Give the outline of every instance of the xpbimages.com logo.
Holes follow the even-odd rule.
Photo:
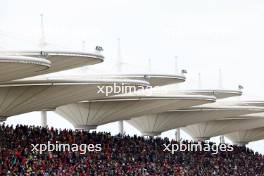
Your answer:
[[[157,86],[137,86],[127,85],[123,83],[121,85],[119,84],[114,83],[113,85],[101,86],[97,86],[98,91],[96,92],[99,94],[105,94],[105,96],[109,96],[115,94],[125,94],[137,91],[137,92],[144,91],[145,95],[149,95],[150,96],[156,94],[165,94],[169,91],[165,88],[167,87]]]
[[[32,148],[31,150],[32,152],[36,152],[42,154],[42,153],[47,151],[50,152],[55,151],[64,152],[68,151],[75,152],[80,152],[80,154],[85,154],[88,152],[98,152],[102,151],[102,147],[101,144],[62,144],[58,142],[57,140],[55,144],[48,141],[47,144],[31,144]]]
[[[198,142],[196,143],[183,143],[181,140],[179,143],[175,143],[163,144],[164,148],[163,152],[164,151],[169,152],[173,154],[179,151],[182,152],[188,151],[193,152],[201,152],[203,151],[208,152],[212,152],[212,154],[216,154],[220,152],[218,151],[225,152],[230,152],[234,150],[233,146],[228,144],[220,144],[218,145],[214,143],[213,144],[207,143]]]

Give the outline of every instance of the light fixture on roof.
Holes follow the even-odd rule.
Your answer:
[[[244,88],[242,85],[238,85],[238,88],[239,90],[243,90]]]
[[[48,55],[48,53],[44,51],[40,51],[40,55],[44,57],[47,57]]]
[[[182,69],[184,70],[181,70],[181,73],[182,75],[187,74],[187,70],[186,69]]]
[[[151,77],[148,75],[144,75],[144,79],[147,80]]]
[[[95,49],[96,51],[101,52],[103,51],[103,48],[100,46],[96,46]]]

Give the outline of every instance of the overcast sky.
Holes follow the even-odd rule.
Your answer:
[[[117,38],[121,38],[121,54],[124,62],[123,71],[128,73],[149,72],[148,62],[151,58],[151,73],[175,73],[174,56],[178,56],[178,68],[188,70],[187,80],[185,86],[189,88],[198,88],[198,72],[201,76],[202,88],[219,88],[219,68],[222,73],[222,84],[224,88],[237,89],[237,85],[243,85],[245,96],[264,97],[263,87],[264,87],[263,51],[264,39],[264,1],[260,0],[164,0],[157,1],[153,0],[82,0],[22,0],[0,0],[0,49],[4,50],[25,49],[38,49],[40,34],[40,13],[44,14],[45,37],[50,49],[64,49],[93,51],[96,45],[101,45],[104,49],[105,63],[88,69],[98,74],[102,70],[110,72],[114,71],[117,58]],[[36,123],[36,113],[8,119],[9,123]],[[61,127],[71,127],[71,125],[51,113],[50,118],[57,120],[49,120],[50,125]],[[249,145],[250,147],[264,152],[263,141]],[[74,70],[65,74],[75,74]],[[85,40],[85,49],[81,42]]]

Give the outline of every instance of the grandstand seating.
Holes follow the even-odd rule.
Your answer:
[[[244,147],[233,146],[235,151],[229,152],[221,152],[217,154],[213,154],[210,152],[177,152],[174,154],[164,151],[163,143],[175,142],[168,139],[154,138],[147,138],[135,136],[112,136],[108,133],[100,133],[80,131],[65,130],[19,125],[14,127],[3,124],[0,127],[0,145],[1,149],[0,160],[0,171],[1,175],[46,175],[44,176],[53,175],[69,176],[76,175],[82,176],[95,175],[107,175],[111,176],[118,175],[168,175],[247,175],[251,176],[255,175],[259,176],[264,175],[264,161],[263,156]],[[72,151],[60,152],[56,151],[39,153],[40,152],[32,152],[32,144],[40,144],[48,142],[46,141],[74,144],[102,144],[102,150],[99,152],[89,152],[85,154],[80,154],[80,152],[70,152]]]

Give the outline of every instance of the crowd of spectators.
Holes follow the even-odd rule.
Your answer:
[[[264,160],[262,156],[244,147],[238,147],[234,146],[234,151],[230,152],[219,152],[217,155],[210,152],[176,152],[174,155],[169,152],[165,152],[163,144],[170,142],[169,139],[153,138],[147,138],[136,136],[112,136],[108,133],[85,132],[85,131],[62,130],[51,128],[47,128],[19,125],[14,127],[3,124],[0,127],[0,175],[37,176],[43,175],[46,176],[120,176],[126,175],[131,176],[145,176],[143,175],[158,176],[188,175],[195,176],[227,175],[264,176]],[[32,150],[32,144],[38,144],[47,143],[47,141],[74,144],[101,144],[103,150],[99,151],[88,152],[84,154],[80,154],[80,152],[64,151],[48,151],[41,153]]]

